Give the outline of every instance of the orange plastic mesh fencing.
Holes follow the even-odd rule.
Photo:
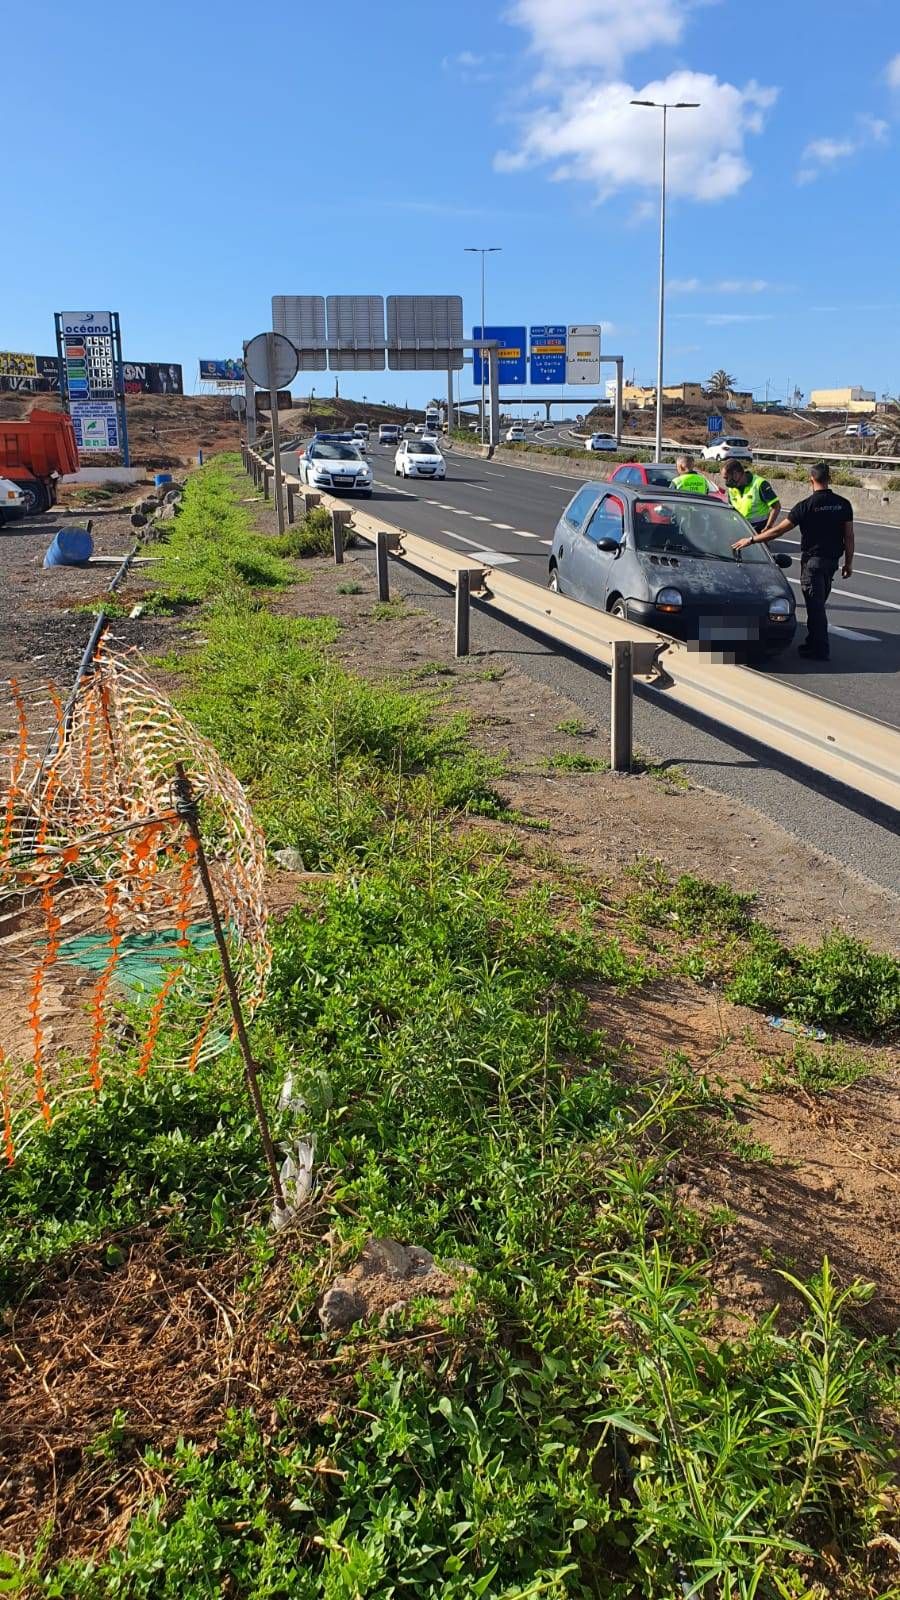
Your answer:
[[[179,1066],[192,1071],[232,1040],[233,1023],[198,869],[196,846],[173,804],[171,787],[177,762],[183,762],[198,805],[201,835],[242,1005],[251,1016],[263,995],[271,961],[267,929],[264,844],[241,786],[216,752],[142,672],[136,656],[103,649],[83,681],[66,720],[60,696],[52,686],[27,695],[15,681],[0,712],[0,1157],[11,1163],[34,1132],[49,1126],[76,1097],[98,1093],[110,1075]]]

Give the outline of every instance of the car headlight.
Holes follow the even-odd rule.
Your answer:
[[[790,600],[786,597],[779,597],[772,601],[769,606],[769,616],[774,620],[780,621],[787,620],[791,613],[792,607]]]
[[[672,586],[660,590],[656,597],[655,604],[657,609],[666,612],[676,612],[682,609],[683,599],[681,592]]]
[[[359,472],[358,476],[365,479],[371,477],[371,469],[366,466]]]

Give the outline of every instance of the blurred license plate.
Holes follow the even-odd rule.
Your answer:
[[[712,642],[735,642],[753,640],[759,638],[758,625],[750,620],[741,620],[710,617],[700,619],[699,636],[701,640]]]

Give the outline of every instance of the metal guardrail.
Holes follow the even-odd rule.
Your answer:
[[[354,511],[353,532],[375,545],[380,599],[389,598],[388,553],[455,588],[457,596],[456,621],[457,654],[468,654],[469,596],[555,641],[611,668],[613,685],[611,743],[614,769],[631,766],[632,693],[635,680],[660,698],[711,719],[728,730],[751,739],[782,758],[786,756],[891,809],[900,811],[900,730],[743,667],[715,660],[662,633],[628,622],[447,549],[425,538],[388,525],[367,511]],[[343,524],[346,507],[284,475],[290,502],[299,491],[313,505],[327,501],[336,529]],[[261,455],[244,448],[244,462],[258,480],[274,470]],[[335,560],[342,559],[343,543],[335,532]]]

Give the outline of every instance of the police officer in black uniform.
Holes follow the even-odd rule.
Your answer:
[[[829,659],[829,642],[826,605],[838,565],[842,563],[842,578],[851,578],[854,553],[853,509],[849,501],[830,489],[830,472],[827,463],[819,463],[810,470],[811,495],[793,507],[787,515],[766,530],[735,542],[733,548],[736,552],[752,542],[768,542],[798,526],[801,534],[801,569],[800,582],[807,610],[807,639],[797,652],[807,659],[824,661]]]

